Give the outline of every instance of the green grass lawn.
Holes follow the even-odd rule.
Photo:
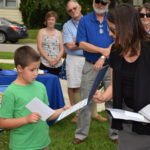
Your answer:
[[[18,43],[36,43],[37,40],[36,40],[38,32],[38,30],[37,30],[31,29],[33,30],[28,30],[28,38],[22,39],[19,40]]]
[[[10,52],[0,52],[0,59],[13,59],[14,55],[14,53]],[[16,67],[15,66],[14,64],[4,63],[0,63],[0,68],[2,68],[4,70],[12,70]]]
[[[10,52],[0,52],[0,59],[13,59],[14,57],[14,53]]]
[[[102,123],[97,121],[93,121],[91,122],[91,126],[88,138],[82,143],[78,145],[71,144],[74,137],[74,133],[76,128],[76,124],[70,122],[70,121],[73,116],[73,114],[65,119],[57,123],[50,126],[49,132],[51,139],[51,144],[49,145],[50,149],[51,150],[116,150],[116,144],[109,140],[108,135],[107,129],[108,127],[108,122],[106,122]],[[0,132],[0,150],[9,150],[8,147],[9,131],[3,131],[5,132]],[[101,113],[104,115],[106,115],[105,111]]]
[[[12,70],[16,67],[15,66],[14,64],[4,63],[0,63],[0,68],[2,68],[4,70]]]

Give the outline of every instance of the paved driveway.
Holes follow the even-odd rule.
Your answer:
[[[36,50],[37,50],[37,45],[35,44],[15,44],[3,43],[5,44],[0,44],[0,51],[14,52],[17,48],[21,46],[26,45],[30,46]]]

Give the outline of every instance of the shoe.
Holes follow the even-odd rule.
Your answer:
[[[118,144],[118,139],[112,139],[112,141],[116,144]]]
[[[106,122],[108,119],[104,117],[100,116],[102,115],[98,115],[94,117],[92,117],[93,120],[97,120],[102,122]]]
[[[72,143],[75,144],[79,144],[85,141],[77,138],[75,138]]]
[[[71,121],[72,123],[76,123],[78,119],[77,115],[76,117],[75,115],[74,117]]]

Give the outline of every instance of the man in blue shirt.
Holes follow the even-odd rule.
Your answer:
[[[67,53],[66,60],[66,70],[68,89],[68,94],[71,105],[73,105],[79,101],[80,99],[80,90],[81,78],[83,66],[85,62],[85,59],[83,55],[83,50],[79,49],[79,47],[75,44],[77,31],[79,20],[80,20],[82,16],[81,11],[81,7],[77,1],[75,0],[69,0],[66,6],[67,14],[72,18],[66,22],[63,27],[63,36],[65,52]],[[77,112],[75,116],[72,120],[72,122],[77,122],[78,113]]]
[[[93,0],[93,6],[94,12],[90,13],[82,18],[81,19],[79,23],[76,42],[84,51],[85,60],[85,64],[82,72],[81,87],[81,100],[87,98],[90,90],[99,70],[101,69],[105,61],[106,57],[108,57],[113,40],[109,35],[109,31],[107,23],[107,12],[110,1],[108,0]],[[73,142],[74,144],[78,144],[82,142],[88,135],[90,124],[91,119],[91,115],[92,113],[92,117],[98,116],[95,118],[99,118],[99,116],[97,113],[96,109],[96,105],[97,104],[93,103],[90,105],[85,109],[80,112],[77,124],[77,128],[75,134],[75,138]],[[104,89],[105,87],[106,89],[109,84],[110,80],[109,72],[107,72],[103,80]]]

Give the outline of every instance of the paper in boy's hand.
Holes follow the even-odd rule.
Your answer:
[[[80,109],[81,109],[87,105],[87,103],[88,99],[85,99],[81,101],[74,105],[70,108],[62,112],[58,118],[57,118],[56,122],[57,122],[63,119],[74,112]]]
[[[47,105],[40,100],[36,97],[26,105],[26,109],[27,108],[32,112],[36,112],[40,114],[41,116],[41,120],[46,121],[51,115],[55,113],[56,112]]]

